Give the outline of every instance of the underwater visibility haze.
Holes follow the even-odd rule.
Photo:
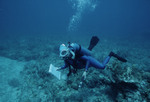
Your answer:
[[[150,6],[149,8],[150,1],[148,0],[121,0],[123,1],[117,0],[62,0],[43,0],[45,1],[37,0],[18,0],[14,1],[10,0],[1,0],[0,3],[1,26],[0,28],[1,34],[8,34],[12,33],[17,34],[15,33],[22,34],[52,34],[50,33],[64,34],[68,32],[66,31],[77,31],[77,33],[83,32],[84,34],[89,33],[95,33],[99,34],[102,33],[106,34],[107,33],[112,34],[112,32],[115,33],[138,33],[149,32],[150,26]],[[69,32],[69,34],[73,33],[74,32]]]
[[[150,102],[150,26],[150,0],[0,0],[0,77],[0,102],[128,102]],[[87,78],[83,82],[83,87],[79,88],[79,86],[84,69],[78,69],[76,73],[72,73],[67,79],[59,80],[53,75],[48,72],[50,64],[52,64],[57,67],[60,67],[64,65],[64,61],[59,56],[59,47],[62,43],[67,44],[67,42],[76,43],[88,49],[92,36],[97,36],[99,40],[98,44],[92,49],[92,56],[100,62],[102,62],[109,54],[111,51],[128,60],[126,63],[119,61],[115,58],[111,58],[109,62],[104,70],[90,67],[87,72]],[[60,72],[64,75],[67,75],[69,70],[68,67]]]

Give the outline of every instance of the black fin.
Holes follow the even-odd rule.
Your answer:
[[[99,41],[99,38],[97,36],[93,36],[91,39],[90,44],[88,48],[89,51],[90,49],[90,51],[96,46]]]
[[[126,62],[128,61],[124,58],[118,55],[111,51],[109,55],[111,57],[112,56],[116,58],[120,61],[125,62]]]
[[[127,62],[127,60],[125,58],[118,56],[116,58],[121,61],[123,62]]]

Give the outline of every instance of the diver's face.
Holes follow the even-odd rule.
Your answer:
[[[71,54],[69,52],[67,55],[63,57],[63,60],[71,59]]]
[[[69,50],[65,50],[61,52],[61,57],[60,55],[61,59],[65,60],[70,59],[71,59],[71,54]]]

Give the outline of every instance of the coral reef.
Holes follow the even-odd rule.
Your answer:
[[[149,58],[149,52],[147,52],[147,49],[142,49],[138,46],[134,48],[132,45],[126,45],[125,43],[117,45],[119,43],[116,41],[114,41],[102,39],[102,44],[95,47],[93,51],[93,56],[101,61],[107,56],[112,49],[117,53],[124,57],[128,59],[127,63],[120,62],[114,58],[112,58],[104,70],[95,69],[91,67],[88,72],[87,79],[83,82],[83,86],[80,88],[78,87],[81,79],[82,74],[85,69],[78,69],[77,73],[73,73],[65,80],[59,80],[49,73],[48,72],[49,64],[53,63],[55,66],[59,66],[63,65],[63,61],[59,59],[59,55],[58,48],[61,43],[65,41],[67,44],[67,38],[63,37],[61,39],[52,35],[53,40],[49,41],[49,39],[43,38],[32,38],[28,39],[22,38],[19,40],[11,42],[9,41],[0,45],[0,56],[7,57],[16,61],[12,63],[20,63],[24,62],[24,68],[19,71],[19,76],[14,78],[14,76],[18,74],[14,73],[13,77],[8,79],[6,83],[1,83],[1,85],[5,86],[9,89],[11,89],[11,93],[5,93],[5,91],[0,91],[0,95],[5,94],[5,97],[1,98],[0,99],[1,102],[46,102],[146,102],[150,101],[150,74],[149,67],[150,63],[147,61]],[[84,36],[85,40],[79,40],[78,38],[70,39],[72,41],[76,41],[82,45],[89,46],[86,41],[89,38]],[[0,73],[3,78],[5,78],[5,74],[2,73],[8,73],[3,71],[4,69],[2,63],[1,66]],[[61,71],[64,75],[68,73],[68,68]],[[9,98],[6,96],[11,96],[15,96]],[[9,67],[13,65],[10,64]],[[116,46],[116,48],[113,47]]]

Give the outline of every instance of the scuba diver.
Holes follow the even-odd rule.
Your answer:
[[[82,77],[85,81],[86,77],[86,74],[88,70],[89,67],[94,67],[100,69],[104,69],[106,65],[109,61],[111,57],[115,57],[116,58],[120,61],[125,62],[127,62],[127,60],[119,56],[113,52],[111,51],[104,61],[102,62],[104,63],[101,63],[97,60],[91,56],[91,52],[94,47],[96,46],[99,41],[99,38],[97,36],[93,36],[90,42],[90,44],[87,50],[86,48],[85,48],[78,44],[74,43],[70,43],[69,41],[67,47],[65,44],[61,44],[59,49],[60,53],[60,58],[64,60],[65,64],[65,65],[57,69],[57,71],[60,70],[64,69],[68,67],[69,67],[69,73],[66,75],[68,76],[73,72],[74,74],[77,70],[78,69],[85,68],[85,70],[82,76]],[[74,69],[75,70],[71,70],[71,65]]]

